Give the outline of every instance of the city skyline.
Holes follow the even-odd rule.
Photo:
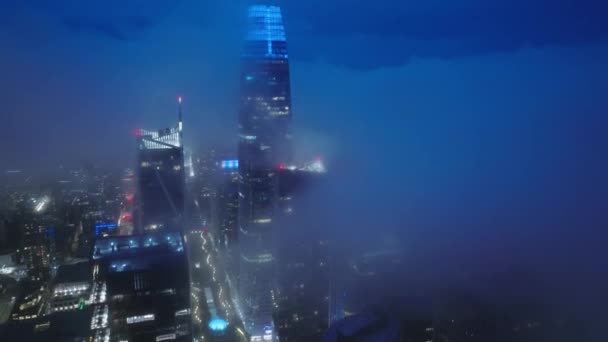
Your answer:
[[[543,319],[518,321],[532,330],[556,323],[552,332],[579,327],[569,319],[587,319],[585,328],[599,327],[604,320],[607,251],[608,128],[608,66],[608,23],[602,18],[608,7],[600,1],[502,1],[462,0],[447,4],[439,2],[282,0],[263,5],[245,1],[94,1],[87,4],[46,1],[6,2],[0,10],[0,68],[0,100],[4,131],[0,138],[0,250],[12,253],[2,270],[24,284],[12,320],[40,319],[46,312],[83,310],[101,320],[126,297],[140,295],[141,288],[101,301],[93,297],[120,287],[103,276],[56,284],[52,280],[74,260],[94,258],[96,245],[109,249],[112,256],[93,267],[123,267],[107,271],[108,279],[154,268],[127,241],[114,236],[169,228],[179,235],[150,235],[165,242],[144,244],[142,255],[158,250],[175,256],[178,270],[187,254],[190,283],[155,287],[152,296],[177,295],[180,305],[162,314],[170,316],[164,334],[144,329],[137,333],[164,338],[203,335],[276,339],[278,330],[297,340],[297,333],[318,337],[330,326],[329,335],[348,329],[348,315],[382,323],[397,332],[394,315],[423,317],[418,328],[424,333],[468,334],[466,324],[451,326],[448,317],[469,304],[476,315],[491,307],[516,315],[519,309]],[[160,316],[127,308],[113,324],[126,335],[130,325],[153,321]],[[130,258],[123,266],[110,264],[115,252],[121,259],[125,247]],[[109,334],[110,325],[98,326],[97,335]],[[503,322],[506,334],[520,329]],[[182,323],[192,314],[192,328]],[[183,308],[189,299],[193,312]],[[103,244],[121,241],[122,247]]]

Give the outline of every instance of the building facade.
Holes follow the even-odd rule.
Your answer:
[[[91,327],[104,335],[107,328],[112,341],[161,341],[165,340],[184,341],[192,341],[190,307],[190,283],[187,256],[184,250],[183,238],[179,232],[168,232],[158,231],[140,235],[100,238],[96,241],[92,256],[94,283],[90,303],[96,307],[97,312],[94,316]]]
[[[281,228],[277,234],[277,286],[274,294],[276,304],[273,317],[280,341],[284,342],[319,341],[328,327],[330,300],[330,267],[328,238],[319,226],[304,224],[302,218],[315,215],[305,204],[310,192],[315,188],[324,186],[327,180],[324,167],[320,159],[298,167],[290,165],[281,166],[278,171],[278,200],[276,220]]]
[[[181,136],[181,120],[178,126],[159,130],[158,131],[142,130],[137,130],[138,156],[137,174],[138,182],[138,215],[139,231],[168,230],[177,230],[182,229],[182,221],[184,206],[185,181],[184,174],[184,157]]]
[[[276,170],[278,165],[291,162],[292,155],[289,125],[291,120],[291,102],[289,68],[286,38],[280,7],[257,5],[248,8],[246,39],[241,61],[241,92],[239,116],[239,143],[238,147],[239,167],[239,240],[240,256],[239,279],[239,296],[242,300],[243,312],[245,326],[253,340],[267,338],[272,334],[272,290],[275,280],[275,253],[273,247],[273,220],[276,203],[276,191],[277,183]]]

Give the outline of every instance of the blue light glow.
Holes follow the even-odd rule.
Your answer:
[[[256,41],[280,41],[285,42],[286,40],[285,32],[282,20],[281,9],[277,6],[254,5],[249,7],[248,15],[249,23],[249,28],[247,36],[247,40]]]
[[[108,255],[117,255],[127,251],[136,248],[149,248],[163,245],[169,247],[172,252],[183,253],[183,248],[182,241],[178,233],[170,233],[153,233],[137,236],[127,236],[102,239],[98,239],[95,243],[93,257],[93,259],[98,259]]]
[[[246,40],[251,43],[245,50],[243,56],[248,57],[261,57],[273,59],[287,59],[286,37],[280,8],[276,6],[255,5],[249,7],[248,15]]]
[[[105,228],[109,229],[113,229],[117,227],[117,224],[115,223],[108,223],[104,224],[99,224],[95,225],[95,233],[97,237],[100,234],[101,230]]]
[[[96,229],[107,228],[113,228],[117,227],[117,224],[113,223],[108,223],[110,224],[99,224],[95,226]]]
[[[216,319],[211,320],[208,325],[211,330],[217,332],[223,331],[227,328],[228,324],[225,320],[218,318],[214,318]]]
[[[222,170],[223,169],[238,169],[239,165],[238,160],[223,160],[221,163]]]

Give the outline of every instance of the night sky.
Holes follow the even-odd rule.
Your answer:
[[[602,0],[457,0],[374,0],[286,0],[279,3],[283,9],[290,53],[294,118],[293,127],[300,159],[324,155],[334,179],[326,195],[326,222],[339,232],[362,240],[381,231],[396,233],[419,269],[429,264],[441,269],[497,270],[519,265],[546,272],[577,300],[606,284],[602,277],[608,264],[608,116],[608,5]],[[244,3],[235,0],[131,1],[2,1],[0,7],[0,111],[2,115],[0,147],[2,169],[26,167],[44,169],[58,164],[88,160],[120,166],[131,166],[135,150],[133,130],[139,127],[157,128],[176,121],[176,96],[184,95],[185,139],[194,147],[235,143],[239,70]]]

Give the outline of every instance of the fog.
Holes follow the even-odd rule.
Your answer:
[[[289,228],[295,240],[319,231],[330,241],[331,260],[342,265],[367,252],[391,248],[401,251],[400,264],[367,290],[362,302],[408,316],[410,307],[432,318],[454,296],[466,296],[498,309],[520,302],[539,303],[547,313],[583,321],[590,331],[607,323],[608,249],[608,190],[607,79],[605,29],[577,31],[570,39],[547,38],[561,35],[526,26],[533,38],[510,43],[501,34],[470,38],[467,32],[451,35],[424,31],[420,22],[406,32],[369,32],[356,24],[358,15],[344,17],[343,26],[353,28],[352,35],[340,31],[309,9],[285,0],[286,25],[289,39],[296,159],[303,162],[321,156],[328,170],[323,179],[296,199],[297,220]],[[162,6],[141,15],[151,20],[149,27],[120,23],[110,14],[97,17],[76,5],[70,18],[99,18],[94,26],[68,21],[52,6],[21,6],[12,19],[24,18],[38,26],[26,28],[6,22],[1,36],[3,45],[1,110],[5,134],[0,138],[1,170],[23,169],[30,175],[52,174],[59,164],[76,167],[85,161],[113,169],[134,166],[135,145],[133,128],[168,125],[176,119],[175,95],[184,95],[185,141],[197,153],[220,145],[236,151],[240,21],[232,11],[242,10],[243,3],[228,5],[211,2],[195,5],[188,1],[168,10]],[[467,41],[450,55],[447,39]],[[126,38],[112,37],[106,26],[123,32]],[[202,13],[188,16],[188,4]],[[137,9],[127,9],[123,18],[137,13]],[[35,37],[30,45],[21,41],[22,37]],[[310,16],[296,18],[299,9]],[[400,55],[388,61],[384,54]]]

